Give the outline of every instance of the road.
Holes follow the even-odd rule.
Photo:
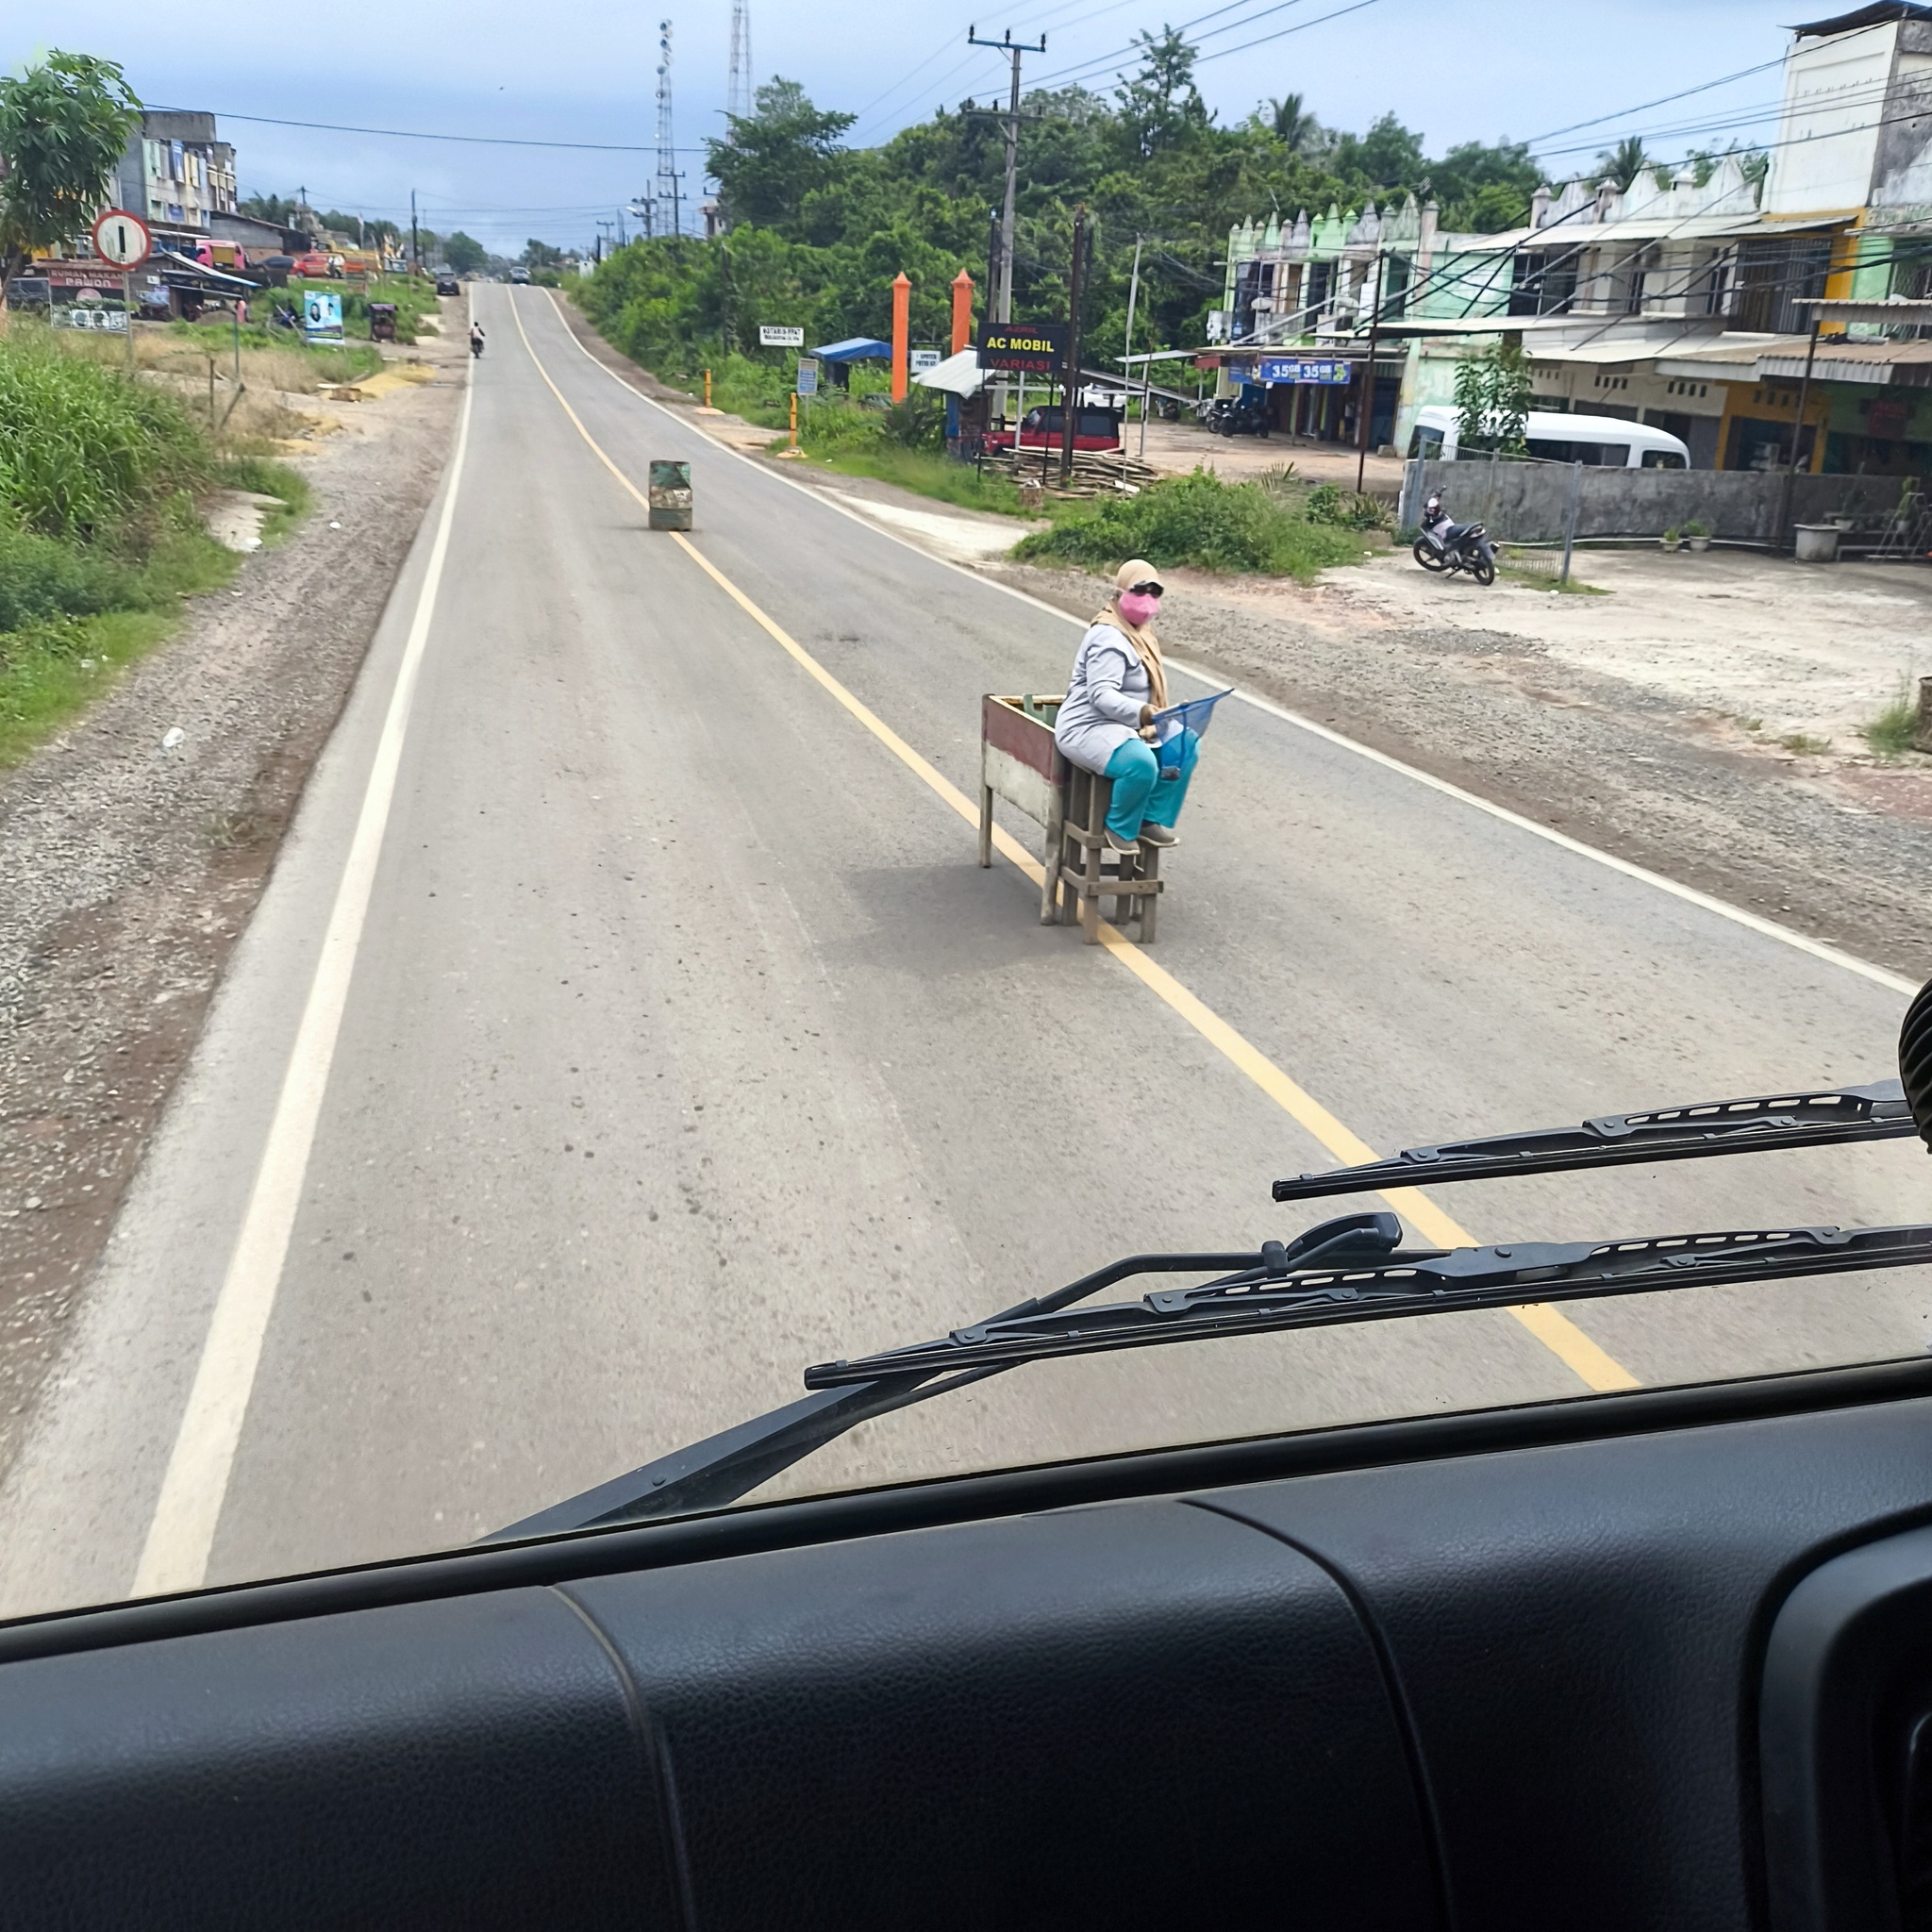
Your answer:
[[[184,1083],[126,1205],[75,1336],[0,1499],[0,1608],[13,1612],[453,1545],[797,1393],[803,1364],[933,1335],[1134,1249],[1247,1246],[1319,1217],[1269,1203],[1272,1178],[1332,1163],[1349,1133],[1374,1150],[1641,1106],[1887,1074],[1906,994],[1897,984],[1664,889],[1248,700],[1221,707],[1184,823],[1157,946],[1092,948],[1036,921],[1037,887],[1008,859],[984,872],[949,791],[974,793],[980,693],[1060,688],[1078,631],[1061,616],[926,555],[769,469],[720,450],[592,359],[541,290],[476,291],[489,335],[457,453]],[[1913,1352],[1926,1345],[1928,1285],[1903,1274],[1574,1306],[1560,1318],[1470,1315],[1045,1364],[873,1424],[801,1466],[773,1492]],[[1924,1151],[1890,1145],[1449,1190],[1415,1214],[1493,1240],[1918,1217]],[[699,509],[690,544],[647,530],[634,490],[661,456],[691,460]]]

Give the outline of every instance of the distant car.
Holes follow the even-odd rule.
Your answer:
[[[529,270],[522,266],[514,266],[509,272],[509,281],[514,284],[528,284],[531,278]]]
[[[452,274],[445,273],[438,276],[435,284],[436,293],[440,296],[456,296],[461,294],[461,285],[458,277]]]
[[[1121,418],[1104,408],[1081,407],[1076,419],[1074,447],[1078,451],[1109,452],[1122,449]],[[1019,441],[1024,449],[1061,448],[1065,420],[1062,407],[1054,405],[1029,409],[1021,424]],[[1013,430],[989,432],[983,441],[987,449],[1012,449],[1015,441]]]

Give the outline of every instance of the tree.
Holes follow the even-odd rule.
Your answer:
[[[1610,179],[1621,192],[1627,192],[1641,171],[1649,163],[1641,136],[1626,136],[1608,151],[1600,152],[1596,159],[1596,172],[1599,179]]]
[[[708,171],[718,183],[721,208],[728,221],[788,228],[796,222],[807,196],[826,187],[838,172],[842,151],[838,142],[858,118],[852,114],[817,109],[797,82],[776,76],[757,90],[752,116],[728,116],[731,131],[726,139],[708,138]]]
[[[488,259],[488,252],[480,242],[459,230],[452,233],[442,243],[443,258],[453,273],[459,275],[475,274],[484,267]]]
[[[1414,188],[1424,178],[1426,169],[1420,134],[1404,126],[1392,112],[1384,112],[1363,136],[1342,134],[1335,143],[1330,161],[1340,173],[1359,177],[1370,187],[1387,191]]]
[[[18,77],[0,76],[0,305],[9,283],[38,250],[74,242],[85,235],[107,201],[110,177],[141,112],[141,104],[126,85],[120,68],[110,61],[56,51]]]
[[[1319,141],[1323,131],[1320,124],[1312,112],[1306,110],[1303,94],[1295,92],[1269,101],[1265,124],[1280,142],[1292,153],[1302,153],[1313,147]]]
[[[1525,143],[1505,142],[1493,143],[1467,142],[1456,145],[1429,168],[1432,190],[1441,208],[1441,227],[1451,231],[1485,233],[1509,229],[1526,224],[1531,197],[1543,175]]]
[[[520,259],[522,264],[533,271],[559,268],[565,259],[564,251],[532,237],[527,241]]]
[[[1208,128],[1211,120],[1192,75],[1198,52],[1177,29],[1165,25],[1158,36],[1143,30],[1135,39],[1143,59],[1139,73],[1117,91],[1122,124],[1135,155],[1146,158],[1181,144]]]
[[[1459,446],[1464,450],[1494,450],[1510,456],[1526,452],[1523,433],[1532,398],[1532,384],[1526,358],[1520,344],[1500,338],[1478,355],[1467,358],[1457,365],[1455,385]]]

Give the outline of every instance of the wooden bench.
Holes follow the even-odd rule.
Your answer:
[[[1155,939],[1160,881],[1158,850],[1146,845],[1130,854],[1114,853],[1106,843],[1105,822],[1111,799],[1111,782],[1071,764],[1059,752],[1052,733],[1060,697],[987,695],[983,698],[979,865],[991,866],[993,800],[1000,797],[1044,826],[1045,838],[1040,918],[1042,924],[1079,922],[1086,943],[1098,943],[1102,898],[1113,899],[1112,924],[1134,926],[1134,937],[1144,945]]]

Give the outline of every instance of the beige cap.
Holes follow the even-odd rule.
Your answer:
[[[1142,558],[1134,558],[1123,563],[1116,574],[1117,592],[1129,591],[1135,584],[1150,581],[1158,581],[1158,574],[1151,564]]]

